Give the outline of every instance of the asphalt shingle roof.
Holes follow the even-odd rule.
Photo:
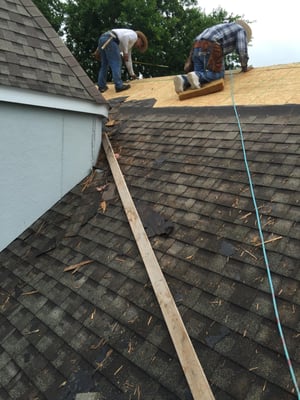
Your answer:
[[[45,93],[59,95],[101,103],[105,102],[103,98],[93,83],[82,69],[77,61],[51,26],[31,0],[3,0],[0,4],[0,85],[33,90]]]
[[[179,103],[170,80],[164,79],[133,82],[127,98],[108,90],[105,95],[112,105],[109,123],[106,128],[133,199],[140,209],[147,207],[161,216],[173,228],[165,235],[155,234],[150,240],[213,392],[217,400],[294,400],[296,396],[278,332],[244,161],[238,123],[230,100],[230,89],[225,79],[225,91],[201,98]],[[102,150],[95,171],[66,195],[5,249],[0,254],[0,400],[73,400],[78,393],[97,392],[103,400],[191,400],[190,392],[145,269]],[[299,383],[300,363],[299,231],[300,166],[299,161],[300,108],[295,93],[289,94],[294,82],[280,86],[276,100],[268,82],[282,69],[254,70],[248,75],[251,85],[247,86],[247,73],[235,79],[239,116],[263,231],[282,326],[296,376]],[[0,84],[89,99],[91,94],[81,86],[81,69],[65,47],[50,57],[53,49],[59,50],[60,38],[51,38],[53,31],[30,0],[0,2],[1,37]],[[158,108],[155,96],[164,90],[169,96]],[[149,90],[136,90],[149,82]],[[289,68],[296,75],[298,65]],[[251,86],[256,95],[249,96]],[[172,96],[173,102],[166,106]],[[152,89],[157,84],[160,90]]]
[[[107,129],[134,202],[145,204],[164,217],[175,229],[167,236],[155,235],[150,240],[216,399],[274,399],[291,400],[296,398],[276,325],[270,292],[244,163],[236,118],[231,107],[167,108],[152,108],[152,101],[125,103],[120,99],[112,101],[111,127]],[[113,181],[105,156],[100,152],[98,169],[89,185],[84,182],[75,188],[1,253],[1,350],[0,367],[1,385],[0,398],[74,399],[77,392],[99,392],[104,399],[190,399],[189,390],[117,193],[99,207],[102,194],[95,189]],[[283,328],[293,365],[299,379],[299,323],[300,309],[299,286],[299,193],[300,185],[299,150],[300,114],[298,105],[273,107],[240,107],[239,112],[256,196],[265,237],[267,250]],[[64,272],[64,268],[85,261],[92,261],[75,272]]]

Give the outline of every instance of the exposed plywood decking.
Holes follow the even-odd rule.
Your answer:
[[[232,105],[232,93],[234,93],[234,98],[236,105],[269,105],[300,104],[300,82],[299,77],[300,67],[300,63],[254,68],[246,73],[225,73],[224,84],[224,90],[220,91],[208,96],[202,96],[194,97],[181,102],[175,90],[173,80],[175,76],[169,76],[131,81],[131,88],[124,92],[116,93],[112,84],[109,84],[109,90],[102,95],[108,100],[120,97],[126,97],[126,101],[153,99],[156,100],[154,107],[186,107],[227,106]]]

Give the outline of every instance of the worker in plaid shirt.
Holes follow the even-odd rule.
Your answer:
[[[224,77],[224,56],[236,51],[239,57],[242,70],[244,72],[248,71],[248,44],[252,36],[252,31],[248,24],[242,20],[238,20],[234,22],[218,24],[206,29],[195,38],[190,54],[185,64],[185,69],[186,75],[177,75],[174,79],[175,91],[178,93],[188,89],[196,89],[200,88],[201,84],[213,81]]]

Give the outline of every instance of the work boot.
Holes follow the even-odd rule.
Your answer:
[[[184,90],[184,80],[182,76],[180,75],[176,75],[178,76],[175,76],[173,81],[174,81],[175,90],[177,94],[183,92]]]
[[[117,93],[118,92],[119,92],[127,90],[131,87],[129,84],[124,84],[121,88],[117,88],[115,89]]]
[[[200,87],[200,85],[199,78],[195,72],[189,72],[187,75],[188,82],[190,83],[191,87],[191,89],[199,89]]]
[[[103,87],[105,88],[100,88],[99,86],[99,90],[102,94],[103,93],[108,90],[108,86]]]

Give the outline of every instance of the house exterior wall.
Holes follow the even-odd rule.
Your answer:
[[[100,116],[89,114],[7,103],[1,103],[0,110],[0,207],[0,251],[4,248],[89,173],[96,161],[101,144],[102,124]]]

